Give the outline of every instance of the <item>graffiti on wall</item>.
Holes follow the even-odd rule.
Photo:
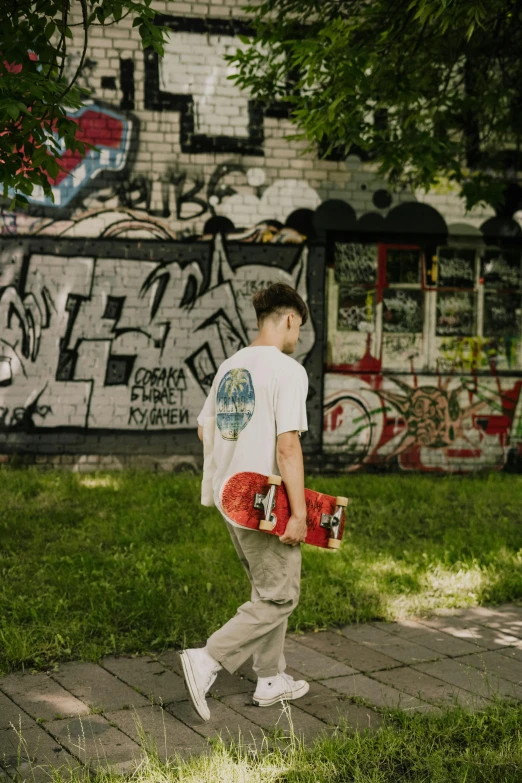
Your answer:
[[[132,133],[132,121],[119,112],[92,103],[88,103],[77,111],[68,115],[78,125],[77,138],[92,148],[87,147],[84,154],[64,149],[59,161],[61,168],[56,177],[50,180],[53,198],[45,195],[42,187],[36,186],[31,194],[27,197],[30,204],[37,205],[44,208],[65,208],[74,203],[81,192],[94,180],[106,172],[117,172],[122,170],[127,162]]]
[[[398,377],[377,375],[345,377],[328,373],[325,378],[324,430],[324,448],[331,453],[341,453],[350,457],[352,471],[367,464],[396,465],[403,470],[462,472],[485,468],[504,468],[510,446],[520,441],[522,380],[439,376],[436,386],[431,378],[413,376],[409,383]]]
[[[329,305],[337,316],[328,318],[329,372],[325,377],[324,446],[329,453],[344,454],[355,470],[367,463],[433,471],[458,471],[505,467],[511,447],[519,448],[521,416],[518,410],[522,380],[516,375],[522,366],[522,297],[521,274],[522,256],[521,249],[480,245],[473,247],[449,245],[442,236],[437,244],[428,242],[427,248],[403,245],[338,243],[334,249],[334,264],[329,273]]]
[[[416,215],[393,214],[399,202],[416,203],[415,194],[393,189],[375,173],[361,167],[361,158],[354,154],[339,162],[304,159],[284,141],[288,113],[286,105],[276,104],[261,107],[232,82],[233,68],[224,58],[244,45],[241,38],[252,30],[240,19],[157,16],[156,20],[171,29],[162,58],[150,50],[142,52],[137,37],[128,42],[128,51],[113,43],[110,30],[83,59],[79,51],[70,53],[66,66],[72,75],[82,61],[78,84],[93,101],[71,116],[80,127],[80,137],[96,146],[82,155],[64,152],[61,161],[64,170],[53,184],[54,202],[37,189],[32,193],[28,215],[0,210],[0,235],[31,234],[41,228],[36,216],[78,220],[86,212],[134,209],[142,221],[162,219],[161,230],[179,238],[249,230],[260,241],[270,241],[284,225],[307,237],[323,228],[349,230],[355,226],[355,211],[350,201],[363,213],[364,230],[407,232],[425,222],[427,205],[419,204]],[[501,230],[514,237],[521,228],[512,217],[522,204],[520,187],[514,184],[500,214],[484,223],[489,234]],[[438,233],[446,231],[442,217],[434,210],[422,230]],[[269,224],[272,230],[256,232],[252,228],[259,223]],[[400,296],[389,310],[392,315],[401,305]],[[313,213],[324,207],[317,226]],[[143,61],[144,79],[135,77]]]
[[[308,249],[301,245],[290,270],[275,265],[245,264],[232,268],[222,238],[216,237],[207,273],[185,245],[176,245],[171,260],[154,261],[35,253],[27,258],[7,250],[0,258],[0,428],[6,430],[57,427],[122,430],[171,429],[193,427],[217,368],[223,360],[250,342],[257,328],[251,301],[252,293],[274,279],[292,284],[306,301]],[[314,325],[309,321],[304,328],[296,359],[304,361],[315,344]]]
[[[249,241],[271,241],[284,226],[307,238],[314,234],[313,214],[325,201],[348,197],[354,176],[348,165],[345,174],[348,191],[338,187],[343,174],[330,168],[333,163],[300,159],[297,151],[284,141],[285,108],[277,104],[262,108],[230,81],[231,68],[223,56],[242,47],[241,34],[248,34],[248,27],[239,20],[166,16],[157,18],[171,29],[163,58],[137,47],[133,58],[124,50],[116,60],[109,36],[106,44],[107,58],[91,50],[82,66],[78,85],[92,97],[85,107],[70,116],[78,123],[81,138],[95,146],[84,154],[64,152],[60,162],[64,169],[53,183],[54,202],[37,189],[32,193],[28,212],[15,214],[0,210],[0,235],[31,234],[40,231],[40,216],[60,223],[69,218],[78,223],[78,230],[87,227],[81,220],[86,213],[133,210],[141,222],[161,222],[161,230],[179,238],[249,231]],[[358,200],[365,199],[366,208],[386,212],[394,200],[404,199],[384,189],[387,184],[370,172],[358,172]],[[135,80],[136,57],[144,60],[144,80]],[[79,58],[72,52],[68,68],[74,73]],[[271,228],[257,233],[253,228],[262,222]],[[98,237],[105,225],[100,220]],[[345,228],[345,215],[338,214]],[[324,214],[334,214],[329,205]],[[347,203],[345,213],[354,212]],[[414,193],[403,197],[415,200]],[[274,241],[287,241],[285,236]]]
[[[238,20],[214,19],[200,19],[166,16],[159,16],[158,21],[171,29],[162,58],[152,51],[145,53],[145,107],[150,110],[179,113],[180,147],[186,153],[216,152],[258,156],[264,156],[263,110],[260,105],[249,99],[241,89],[229,79],[236,71],[224,58],[244,47],[240,35],[248,35],[250,27]]]
[[[248,31],[238,20],[163,17],[171,32],[164,59],[140,50],[106,62],[91,53],[83,65],[81,80],[94,99],[75,115],[82,137],[97,147],[82,156],[63,155],[64,173],[53,183],[54,203],[36,189],[27,212],[15,213],[0,208],[0,236],[28,235],[68,240],[78,238],[170,241],[192,237],[213,243],[210,268],[205,267],[206,244],[196,259],[179,245],[170,245],[164,261],[38,251],[29,257],[0,255],[0,429],[69,428],[141,431],[191,428],[220,362],[251,339],[255,328],[249,299],[257,288],[276,278],[292,283],[306,299],[307,238],[326,240],[328,231],[372,233],[375,244],[340,244],[333,273],[339,296],[329,298],[327,364],[335,373],[325,375],[325,449],[349,456],[354,465],[397,462],[403,469],[452,470],[504,464],[507,444],[522,438],[518,380],[497,376],[522,370],[521,256],[489,247],[492,235],[522,236],[519,224],[512,218],[521,203],[518,190],[500,213],[477,229],[483,249],[384,247],[378,236],[406,241],[412,229],[445,243],[452,231],[438,211],[390,188],[354,156],[337,164],[301,159],[284,140],[281,106],[262,110],[233,84],[223,56],[241,46],[240,34]],[[294,266],[253,263],[232,264],[219,234],[244,243],[296,244]],[[306,324],[298,359],[303,362],[316,344],[313,323]],[[135,57],[144,60],[144,80],[135,80]]]
[[[163,220],[162,229],[179,238],[221,232],[243,231],[265,221],[270,223],[273,237],[295,210],[314,210],[322,201],[316,190],[300,177],[267,177],[264,165],[264,118],[273,112],[252,101],[228,78],[232,72],[224,57],[243,45],[239,36],[249,28],[236,20],[166,17],[159,19],[171,29],[162,58],[152,51],[136,54],[144,58],[145,78],[138,99],[145,111],[137,110],[134,60],[120,56],[118,72],[107,76],[107,60],[87,57],[81,68],[79,83],[92,97],[82,109],[69,115],[79,126],[78,137],[93,146],[82,154],[64,150],[59,162],[63,169],[52,183],[53,200],[37,187],[29,197],[29,214],[15,214],[4,210],[0,216],[0,234],[36,233],[40,227],[34,216],[44,216],[59,222],[72,218],[77,222],[88,212],[130,209],[140,213],[140,221]],[[209,154],[227,155],[229,160],[211,159]],[[67,67],[74,72],[74,56],[73,52]],[[265,230],[264,241],[271,241]],[[99,222],[100,237],[104,224]]]
[[[194,235],[193,221],[204,218],[203,233],[214,234],[218,232],[234,233],[234,239],[242,240],[242,232],[234,228],[237,224],[252,227],[265,223],[273,227],[272,234],[285,235],[283,224],[274,217],[274,203],[296,204],[311,211],[320,203],[316,191],[299,180],[278,180],[263,188],[256,183],[265,181],[265,174],[262,169],[244,167],[234,162],[219,165],[207,176],[201,166],[172,167],[157,181],[150,177],[141,175],[94,190],[87,191],[81,198],[81,207],[72,214],[45,220],[47,234],[61,235],[66,221],[77,224],[76,235],[89,229],[92,236],[103,237],[106,220],[114,222],[110,215],[130,210],[143,225],[154,224],[174,239]],[[4,225],[4,234],[14,234],[13,223],[17,219],[14,214]],[[42,233],[42,222],[33,221],[31,233]],[[294,231],[296,241],[303,242],[303,236]],[[289,216],[296,210],[286,209]],[[291,227],[286,227],[286,233],[292,233]],[[91,219],[87,225],[85,218]]]

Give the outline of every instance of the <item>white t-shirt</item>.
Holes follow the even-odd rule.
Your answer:
[[[303,366],[274,346],[250,346],[240,350],[221,364],[215,377],[209,395],[197,420],[202,427],[207,417],[215,417],[214,450],[214,460],[216,468],[212,481],[215,505],[219,508],[219,492],[225,480],[235,473],[246,471],[267,475],[279,472],[276,459],[277,436],[288,431],[305,432],[307,428],[306,400],[308,391],[308,376]]]

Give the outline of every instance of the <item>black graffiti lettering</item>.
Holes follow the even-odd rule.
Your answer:
[[[176,208],[175,208],[177,220],[192,220],[200,216],[206,212],[208,208],[208,204],[206,200],[197,196],[203,190],[205,182],[203,176],[198,174],[190,176],[186,171],[167,171],[163,178],[162,185],[163,217],[170,217],[172,213],[170,202],[170,194],[172,187],[174,192]],[[195,205],[197,209],[187,210],[183,208],[190,204]]]
[[[140,368],[136,371],[134,379],[137,386],[142,386],[144,382],[144,374],[149,371],[144,368]]]
[[[40,253],[34,255],[31,243],[15,257],[10,253],[0,260],[0,270],[10,285],[0,291],[0,324],[3,316],[4,329],[0,335],[0,429],[36,430],[61,427],[139,430],[195,426],[194,416],[201,408],[203,394],[207,395],[220,359],[248,343],[250,326],[236,300],[236,288],[248,280],[285,279],[306,296],[307,251],[304,247],[291,270],[272,262],[268,266],[259,262],[258,254],[236,274],[220,236],[215,239],[208,267],[207,251],[195,246],[166,249],[161,242],[156,250],[133,241],[121,245],[123,254],[93,261],[82,239],[80,245],[45,240]],[[240,386],[229,403],[230,413],[246,419],[251,415],[248,391]],[[71,275],[59,281],[58,265],[71,265]],[[21,362],[15,374],[11,367],[12,354]],[[185,294],[189,281],[193,281],[190,297]],[[49,377],[49,363],[58,370]],[[313,345],[313,328],[306,337]],[[53,283],[49,290],[44,283],[46,277]],[[150,259],[143,266],[137,259]],[[14,272],[4,264],[15,264]],[[42,356],[40,342],[47,347]],[[105,364],[105,378],[99,375]]]
[[[164,426],[163,417],[163,413],[161,409],[151,409],[149,412],[149,423],[152,425],[159,425]]]
[[[134,68],[134,61],[131,59],[124,59],[120,58],[120,86],[123,96],[120,104],[120,108],[126,110],[134,110],[135,106],[135,91]]]
[[[172,388],[164,388],[160,389],[154,388],[148,389],[141,387],[133,387],[134,389],[141,390],[135,392],[133,398],[132,396],[131,401],[138,399],[142,402],[151,402],[155,404],[162,404],[171,406],[176,405],[179,401],[180,392]]]
[[[123,181],[114,186],[115,193],[118,198],[120,205],[129,208],[142,208],[151,214],[152,180],[142,175],[140,175],[127,180]]]
[[[186,390],[186,380],[185,373],[183,368],[175,369],[170,367],[168,378],[168,385],[173,387],[177,389]],[[171,378],[174,381],[171,385]]]
[[[158,367],[151,369],[140,367],[136,372],[134,377],[135,385],[132,389],[143,388],[147,386],[153,387],[162,386],[169,389],[175,389],[179,391],[186,391],[186,376],[183,368],[162,368]]]
[[[222,204],[224,200],[236,194],[237,190],[231,185],[222,180],[231,173],[245,173],[245,166],[233,163],[225,163],[217,166],[207,180],[203,171],[194,173],[189,170],[167,169],[161,179],[161,208],[152,208],[154,182],[151,176],[137,175],[110,185],[104,193],[99,193],[98,198],[102,205],[116,198],[119,206],[127,208],[144,210],[149,216],[168,218],[174,216],[181,221],[191,221],[209,212],[212,216],[216,215],[216,206]],[[124,100],[132,100],[130,91]]]
[[[143,411],[137,407],[131,407],[129,413],[128,424],[135,424],[139,426],[143,425],[146,417],[147,411]]]
[[[189,425],[189,410],[185,408],[173,407],[158,407],[150,408],[130,407],[128,423],[143,426],[151,425],[160,427],[181,425],[184,424]]]

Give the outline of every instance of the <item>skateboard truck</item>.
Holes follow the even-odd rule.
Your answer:
[[[253,507],[264,511],[264,518],[260,520],[259,529],[265,531],[272,531],[277,523],[277,517],[272,513],[275,506],[276,491],[277,487],[281,485],[281,477],[276,475],[269,475],[267,482],[270,488],[266,494],[256,492]]]
[[[323,513],[321,516],[320,527],[330,530],[330,536],[328,540],[328,549],[339,549],[341,546],[341,540],[339,539],[343,510],[348,504],[348,498],[341,496],[337,496],[335,502],[335,512],[332,514],[327,514]]]

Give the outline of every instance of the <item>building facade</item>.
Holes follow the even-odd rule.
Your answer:
[[[93,30],[81,80],[90,97],[75,116],[84,139],[96,146],[83,157],[64,154],[64,171],[53,185],[54,203],[35,190],[26,212],[0,212],[0,461],[21,460],[86,470],[130,464],[168,469],[196,468],[202,463],[195,422],[220,361],[251,340],[256,327],[250,296],[271,280],[283,280],[294,285],[309,304],[311,315],[295,357],[308,369],[310,430],[303,441],[309,468],[354,471],[367,468],[460,472],[481,469],[518,469],[522,427],[521,257],[522,239],[517,192],[502,214],[478,208],[466,215],[462,201],[449,189],[423,194],[389,189],[372,163],[352,154],[345,160],[323,160],[285,137],[292,131],[281,105],[263,110],[233,85],[224,56],[242,45],[239,36],[248,32],[248,19],[239,19],[240,2],[207,4],[155,3],[159,18],[171,31],[164,58],[142,51],[137,32],[125,23]]]

